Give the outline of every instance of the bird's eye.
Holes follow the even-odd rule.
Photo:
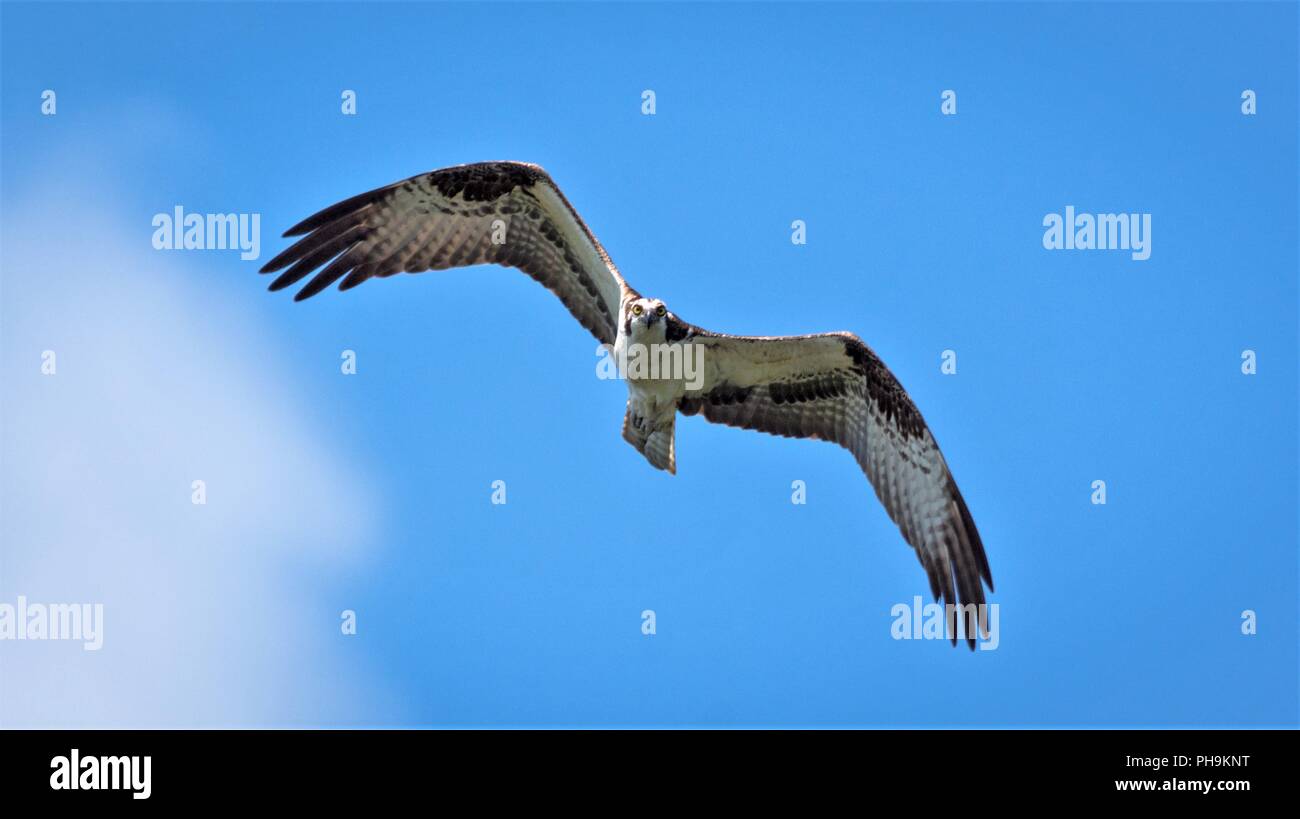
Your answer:
[[[632,308],[633,315],[640,316],[643,312],[643,307],[639,304],[635,304]]]
[[[656,310],[656,316],[662,317],[666,315],[666,307],[663,305],[659,305]]]

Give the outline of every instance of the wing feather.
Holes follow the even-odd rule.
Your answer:
[[[984,583],[992,591],[993,582],[984,548],[971,514],[927,425],[905,390],[879,358],[857,337],[847,333],[778,337],[728,336],[692,328],[692,341],[704,345],[705,381],[700,390],[683,397],[680,408],[684,414],[701,413],[708,421],[785,436],[828,440],[851,451],[906,541],[914,548],[935,598],[961,606],[985,603]],[[967,633],[968,644],[973,648],[976,635]]]
[[[631,292],[599,242],[548,175],[538,166],[515,162],[489,162],[447,168],[416,176],[344,200],[298,222],[284,234],[301,238],[262,267],[263,274],[285,270],[271,283],[270,290],[281,290],[315,274],[295,296],[295,300],[307,299],[341,280],[339,290],[349,290],[371,278],[492,263],[518,268],[554,292],[580,323],[602,342],[613,343],[616,335],[615,317],[625,294]]]

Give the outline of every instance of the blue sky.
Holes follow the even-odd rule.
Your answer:
[[[12,725],[1296,725],[1297,713],[1297,17],[1295,4],[541,5],[3,5],[1,205],[3,209],[0,597],[105,602],[105,648],[93,654],[67,644],[0,643],[0,722]],[[331,202],[425,170],[483,159],[522,159],[546,166],[635,287],[708,329],[743,334],[856,331],[889,363],[925,415],[979,524],[997,586],[1001,643],[989,652],[890,638],[891,607],[928,593],[923,572],[847,452],[682,419],[676,478],[654,470],[618,437],[626,391],[595,376],[595,343],[549,293],[517,272],[495,267],[398,277],[295,304],[255,271],[284,245],[278,232]],[[179,204],[188,211],[260,213],[261,259],[220,251],[154,252],[151,219]],[[1065,209],[1152,214],[1152,256],[1043,249],[1043,217]],[[340,115],[341,90],[357,91],[357,116]],[[57,115],[40,115],[42,90],[57,91]],[[40,374],[45,349],[59,352],[57,376]],[[339,373],[342,350],[357,352],[357,375]],[[357,635],[339,633],[342,610],[357,612]],[[957,351],[957,375],[940,373],[941,351]],[[192,480],[207,481],[208,504],[191,504]],[[1258,114],[1241,114],[1242,89],[1256,91]],[[792,220],[807,222],[807,245],[790,243]],[[957,115],[940,114],[943,90],[957,92]],[[489,503],[494,480],[506,481],[508,504]],[[807,483],[807,504],[790,503],[792,480]],[[1258,354],[1258,374],[1241,374],[1244,349]],[[1241,634],[1242,611],[1257,613],[1258,634]],[[656,92],[657,113],[641,115],[642,90]],[[644,609],[657,612],[657,634],[641,634]],[[1089,501],[1097,479],[1107,482],[1107,504]]]

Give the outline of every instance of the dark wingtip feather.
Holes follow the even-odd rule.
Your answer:
[[[272,281],[268,288],[269,292],[276,292],[286,288],[302,278],[293,271],[288,271]]]
[[[307,285],[295,295],[295,301],[302,301],[322,291],[347,274],[358,265],[360,254],[355,250],[357,246],[353,244],[323,269],[315,275]]]
[[[339,285],[340,292],[349,290],[357,286],[367,280],[371,277],[371,272],[368,267],[364,266],[356,269],[349,273]]]
[[[259,272],[264,274],[274,272],[286,266],[298,257],[297,250],[302,243],[301,240],[284,249],[269,260],[260,268]]]
[[[336,280],[336,277],[329,276],[322,273],[313,278],[310,282],[295,294],[294,301],[299,302],[309,298],[323,291]]]
[[[945,570],[942,587],[944,594],[944,607],[946,616],[948,604],[960,605],[956,589],[958,581],[956,574],[956,567],[952,562],[951,558],[946,558],[943,564]],[[950,623],[950,636],[951,644],[955,647],[957,643],[957,632],[955,618],[959,612],[959,608],[954,608],[954,622]]]
[[[292,238],[306,234],[316,226],[315,220],[325,212],[321,212],[300,222],[287,230],[282,234],[283,238]]]
[[[299,246],[296,244],[279,253],[260,268],[259,272],[263,274],[275,272],[285,267],[298,259],[300,255],[298,252]]]
[[[287,238],[302,235],[342,217],[351,215],[370,205],[398,185],[405,184],[411,180],[405,180],[357,195],[328,207],[310,216],[288,229],[283,235]]]
[[[962,524],[969,538],[974,555],[977,559],[981,576],[987,584],[990,591],[994,591],[994,584],[988,559],[980,536],[971,514],[961,494],[954,485],[953,489],[960,513]]]

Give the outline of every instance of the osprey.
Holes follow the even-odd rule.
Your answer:
[[[932,594],[950,606],[977,605],[982,616],[985,597],[981,580],[993,589],[990,569],[976,526],[929,428],[899,381],[862,340],[848,332],[758,338],[715,333],[683,321],[660,300],[644,297],[627,284],[599,242],[547,173],[536,165],[514,162],[488,162],[451,167],[415,176],[342,201],[296,224],[283,235],[303,237],[262,267],[263,274],[284,270],[269,286],[275,292],[316,273],[294,297],[303,301],[341,280],[339,290],[348,290],[371,278],[492,263],[521,270],[555,293],[574,317],[611,352],[629,386],[622,436],[655,467],[676,474],[674,434],[676,415],[702,415],[708,421],[777,435],[830,441],[850,450],[927,573]],[[703,365],[691,380],[673,363],[685,360],[687,348]],[[666,367],[644,367],[646,356]],[[968,626],[966,639],[973,649],[975,638]]]

